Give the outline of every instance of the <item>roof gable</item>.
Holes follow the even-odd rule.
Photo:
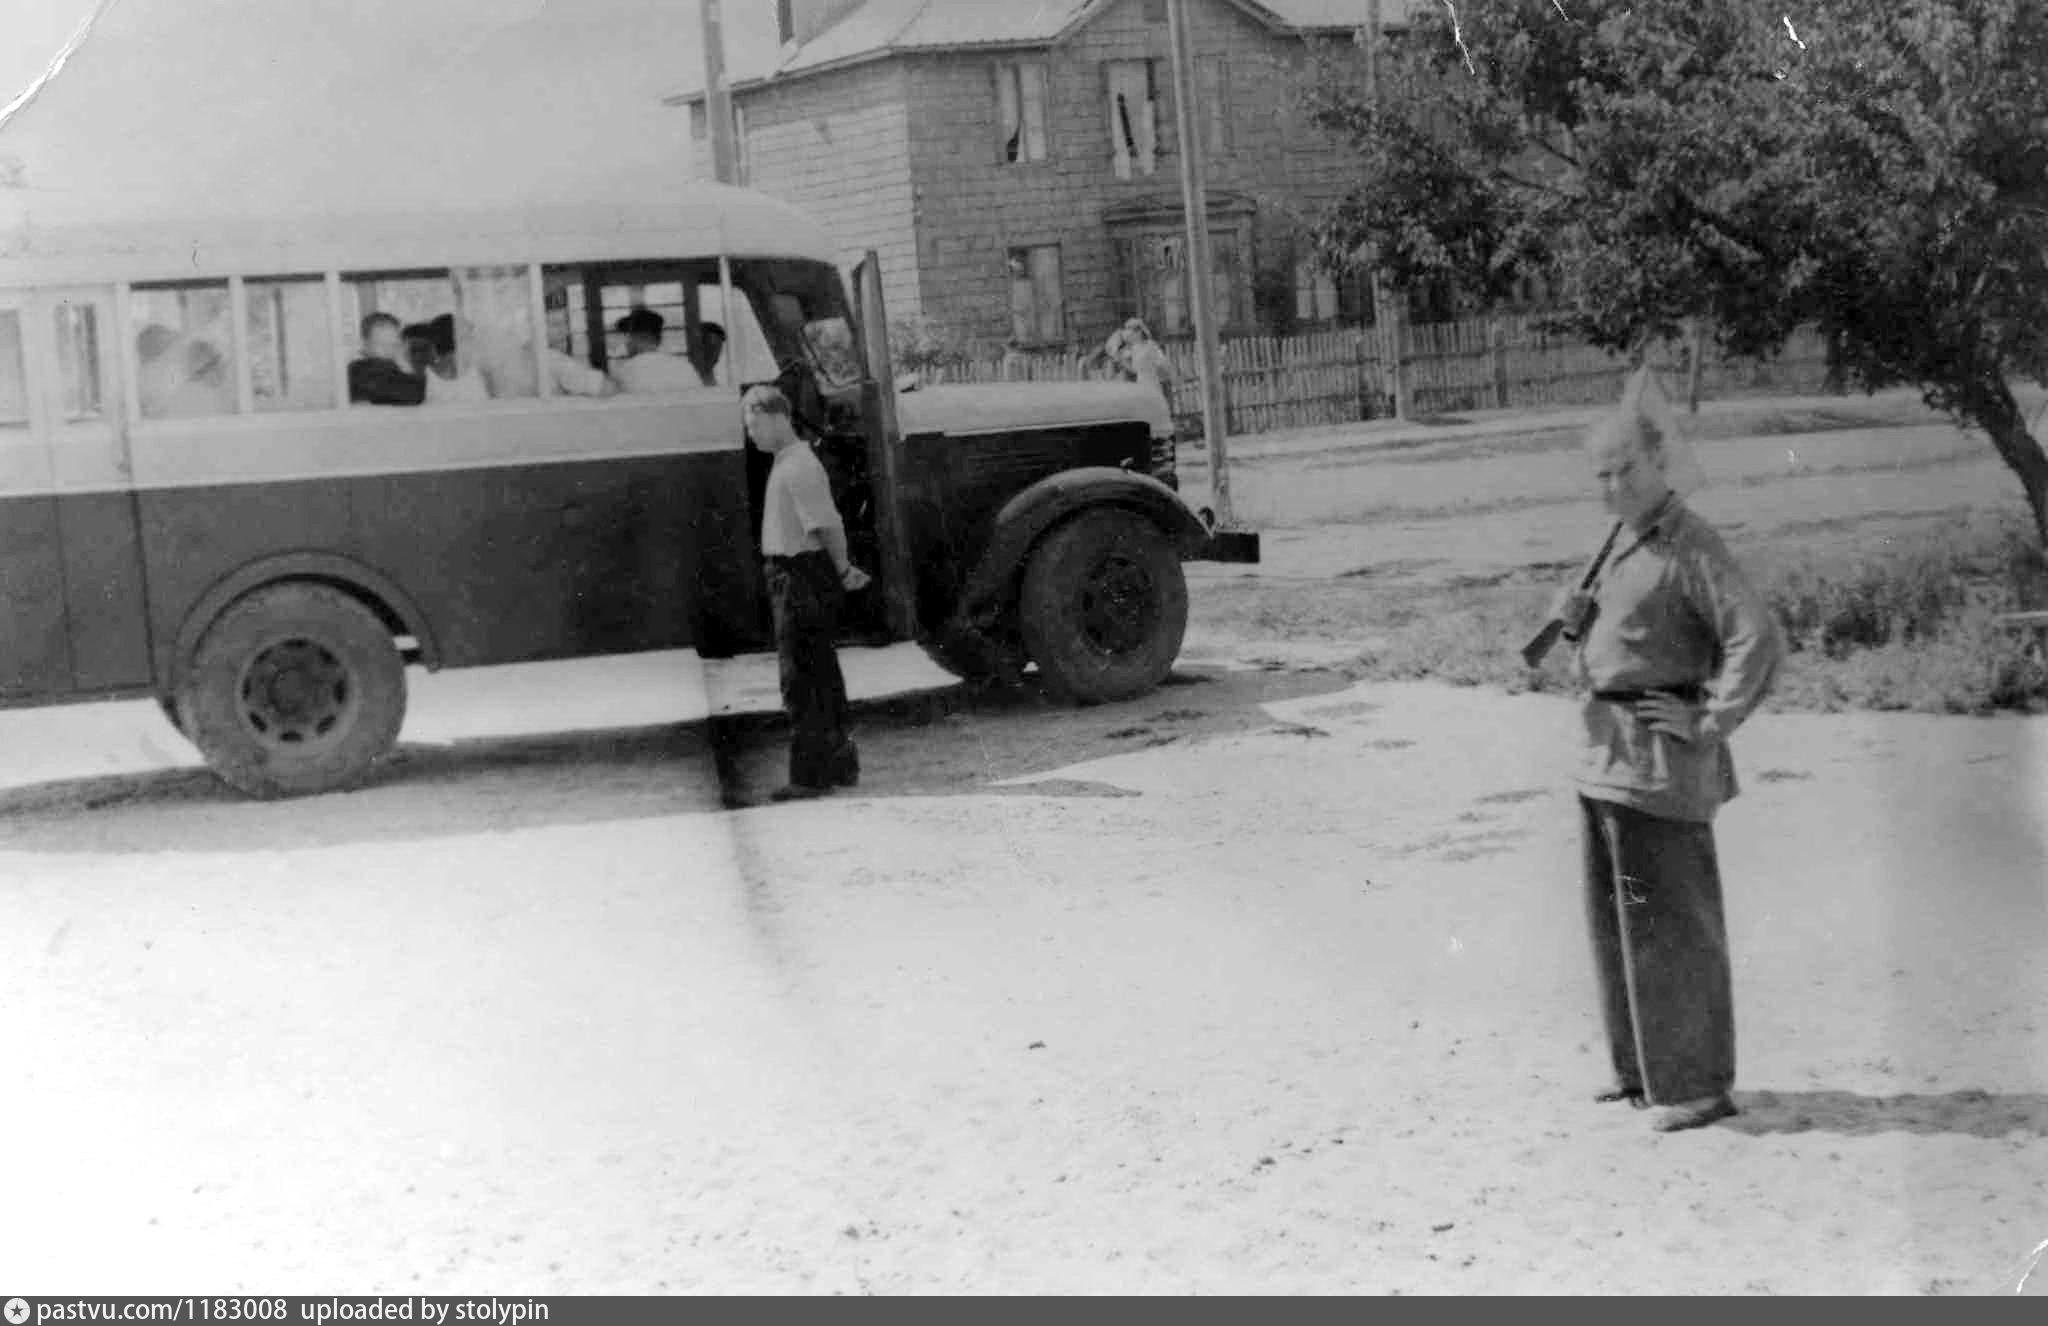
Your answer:
[[[1137,0],[1018,0],[1001,8],[985,0],[867,0],[799,47],[734,61],[727,69],[734,90],[902,54],[1059,45],[1115,5]],[[1376,0],[1219,0],[1276,33],[1305,33],[1359,27],[1370,22]],[[1405,26],[1414,12],[1441,0],[1378,0],[1388,25]],[[701,81],[663,99],[670,104],[686,104],[703,98]]]

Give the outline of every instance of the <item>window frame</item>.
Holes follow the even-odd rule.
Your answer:
[[[1161,133],[1161,123],[1164,118],[1159,68],[1162,62],[1158,57],[1108,58],[1101,62],[1105,129],[1109,137],[1109,154],[1112,174],[1120,181],[1150,180],[1159,173],[1161,158],[1170,155],[1171,134]],[[1130,153],[1122,153],[1121,123],[1117,114],[1117,70],[1141,68],[1145,76],[1145,94],[1143,103],[1147,126],[1133,126],[1133,140]],[[1150,136],[1149,166],[1141,166],[1142,157],[1138,153],[1138,141]],[[1130,162],[1127,168],[1119,168],[1119,158]]]
[[[1005,269],[1009,284],[1011,333],[1023,347],[1032,348],[1065,345],[1068,334],[1068,312],[1066,304],[1064,257],[1061,242],[1008,245],[1005,256]],[[1050,310],[1053,326],[1049,335],[1045,330],[1047,309],[1041,304],[1041,272],[1032,259],[1037,254],[1050,254],[1053,303]],[[1017,292],[1021,283],[1030,293],[1031,326],[1029,335],[1020,335],[1017,323]],[[1021,278],[1017,267],[1022,262]]]
[[[246,278],[237,275],[228,277],[150,279],[122,284],[118,293],[126,329],[122,335],[125,376],[134,383],[132,421],[152,425],[181,421],[230,419],[254,415],[247,358],[249,340],[246,313],[241,307]],[[228,410],[195,414],[147,414],[144,394],[145,368],[137,341],[143,326],[166,325],[153,319],[146,323],[138,317],[137,300],[147,295],[170,294],[179,296],[179,325],[174,329],[181,341],[191,336],[183,297],[191,291],[219,291],[226,301],[228,345],[221,347],[232,373],[230,403]]]
[[[1006,168],[1019,168],[1049,163],[1053,159],[1051,127],[1051,81],[1049,63],[1043,59],[1013,58],[992,61],[992,74],[996,129],[994,150],[996,163]],[[1008,140],[1004,135],[1005,96],[1015,97],[1018,119],[1019,154],[1014,160],[1008,156]],[[1030,153],[1033,127],[1029,101],[1024,88],[1035,78],[1038,90],[1037,132],[1040,154],[1034,157]]]
[[[1230,67],[1229,57],[1222,55],[1201,56],[1197,63],[1196,87],[1204,108],[1201,131],[1204,153],[1227,156],[1233,149]]]
[[[347,343],[337,345],[335,335],[334,291],[329,289],[328,278],[339,273],[304,271],[289,273],[273,273],[233,277],[236,321],[239,413],[253,417],[284,417],[309,415],[340,408],[348,404],[346,379]],[[259,291],[279,289],[286,286],[309,287],[321,291],[328,390],[326,403],[298,408],[283,405],[261,408],[255,392],[254,320],[250,315],[250,301]],[[285,356],[280,353],[278,366],[281,377],[285,376]]]
[[[0,316],[12,316],[16,324],[18,357],[17,364],[20,375],[22,413],[19,420],[0,420],[0,443],[14,438],[39,436],[43,431],[43,413],[38,390],[40,378],[34,347],[35,327],[33,313],[35,302],[26,291],[10,290],[0,291]]]
[[[1127,269],[1117,275],[1118,288],[1128,291],[1129,306],[1160,336],[1193,334],[1192,272],[1184,225],[1156,222],[1120,228],[1114,239],[1114,252]],[[1216,240],[1227,237],[1233,245],[1235,261],[1229,274],[1230,318],[1218,323],[1218,335],[1239,335],[1257,331],[1257,314],[1252,295],[1253,235],[1249,217],[1234,217],[1210,223],[1212,264],[1218,251]],[[1167,299],[1162,286],[1156,303],[1152,288],[1144,281],[1147,247],[1165,241],[1179,244],[1182,253],[1177,279],[1178,299]],[[1182,326],[1166,317],[1170,308],[1177,308],[1186,322]]]

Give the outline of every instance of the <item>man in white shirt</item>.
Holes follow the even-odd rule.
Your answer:
[[[633,309],[615,323],[615,328],[627,341],[629,356],[614,366],[612,372],[621,391],[630,393],[672,392],[697,388],[702,384],[697,370],[684,358],[664,353],[660,350],[666,321],[659,313],[643,306]]]
[[[835,645],[843,594],[863,588],[870,578],[850,562],[843,522],[832,500],[827,474],[811,446],[795,433],[789,402],[778,388],[763,385],[750,389],[741,402],[747,431],[755,444],[774,458],[765,493],[761,538],[778,651],[781,692],[793,728],[788,783],[771,796],[776,801],[812,798],[858,782],[858,751],[847,734],[848,703]]]
[[[548,368],[555,394],[593,397],[614,395],[618,389],[616,382],[608,374],[573,355],[550,347],[546,353]]]

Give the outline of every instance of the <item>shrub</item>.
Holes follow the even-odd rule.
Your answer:
[[[890,322],[891,360],[896,372],[926,372],[937,369],[955,368],[970,362],[977,357],[977,346],[972,339],[945,325],[917,315]]]

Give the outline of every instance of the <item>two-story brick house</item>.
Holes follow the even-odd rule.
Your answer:
[[[1190,322],[1177,136],[1165,0],[1058,0],[1001,6],[989,0],[779,0],[781,47],[772,68],[731,69],[741,181],[824,215],[852,257],[877,249],[892,316],[920,315],[958,335],[996,343],[1013,336],[1027,345],[1091,344],[1129,313],[1142,314],[1163,337],[1186,333]],[[1188,0],[1214,262],[1212,296],[1225,334],[1282,331],[1364,316],[1356,282],[1333,283],[1309,270],[1300,228],[1313,208],[1342,194],[1349,170],[1347,148],[1307,122],[1296,101],[1314,47],[1338,59],[1361,59],[1360,29],[1405,27],[1412,0]],[[697,136],[704,132],[702,89],[666,99],[691,111]]]

